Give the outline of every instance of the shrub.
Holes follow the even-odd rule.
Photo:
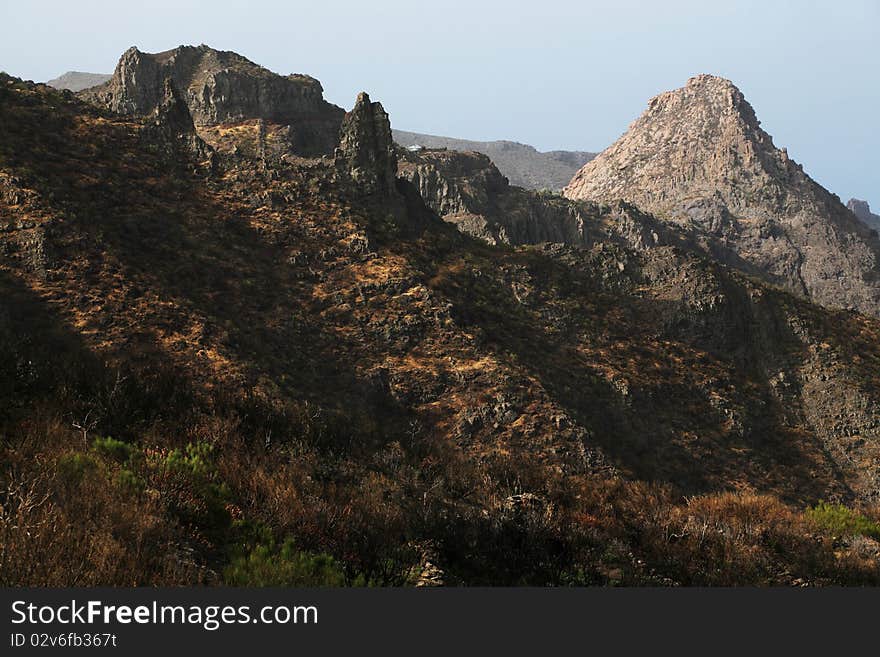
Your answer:
[[[229,486],[219,478],[212,444],[202,441],[187,444],[183,449],[149,449],[145,451],[145,475],[147,485],[156,489],[165,501],[169,510],[186,525],[203,530],[206,536],[216,543],[225,542],[224,533],[229,529],[232,519],[228,508],[232,495]]]
[[[92,472],[97,470],[99,466],[98,462],[90,455],[77,452],[61,455],[57,462],[57,468],[61,480],[68,484],[75,484],[81,481],[87,473]]]
[[[116,482],[119,487],[126,490],[135,491],[141,491],[144,487],[144,481],[134,472],[126,468],[122,468],[116,475]]]
[[[93,441],[93,450],[103,457],[123,463],[128,461],[131,457],[132,453],[132,447],[128,443],[108,437],[105,438],[99,437]]]
[[[336,587],[345,585],[345,576],[342,568],[331,555],[317,554],[298,550],[289,538],[278,549],[273,542],[257,545],[248,553],[234,558],[224,572],[225,583],[232,586],[285,586],[308,587]]]
[[[823,530],[838,538],[854,536],[864,536],[880,540],[880,525],[855,511],[841,504],[831,504],[821,500],[818,505],[807,510],[806,516]]]
[[[210,479],[215,470],[212,458],[213,446],[204,442],[188,443],[183,450],[174,449],[166,456],[166,467],[171,471],[177,471],[190,475],[195,478],[205,480]]]

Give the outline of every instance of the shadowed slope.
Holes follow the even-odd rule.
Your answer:
[[[27,367],[2,370],[19,410],[5,419],[2,459],[11,473],[34,472],[35,463],[65,474],[52,502],[77,540],[65,541],[95,582],[223,581],[221,570],[259,538],[255,524],[276,537],[294,536],[300,549],[331,553],[345,564],[348,578],[398,584],[434,552],[453,578],[466,583],[563,583],[582,564],[581,582],[612,582],[599,556],[622,540],[625,547],[613,558],[633,581],[663,581],[637,566],[637,552],[680,581],[719,581],[689,570],[635,536],[603,495],[638,500],[639,479],[654,480],[656,508],[675,509],[681,495],[736,490],[773,494],[798,505],[824,498],[869,501],[877,497],[879,324],[860,315],[826,311],[670,246],[639,252],[600,240],[584,248],[494,248],[461,234],[408,197],[408,211],[394,223],[360,184],[327,159],[263,160],[217,151],[210,160],[179,136],[176,150],[150,120],[110,114],[43,87],[1,78],[0,120],[11,128],[0,142],[0,305],[6,362],[35,363],[39,390],[26,386]],[[99,560],[95,538],[74,528],[107,526],[102,493],[116,503],[117,542],[151,552],[145,570],[121,571]],[[100,373],[90,377],[38,354],[54,350],[45,322],[56,323]],[[386,154],[385,128],[359,131],[357,120],[382,121],[383,113],[365,101],[351,116],[351,135],[370,134],[367,147]],[[757,571],[753,581],[783,581],[774,563]],[[384,158],[351,157],[357,167],[391,166]],[[143,527],[122,512],[142,508],[154,524]],[[68,582],[62,569],[30,581]],[[99,455],[110,448],[129,455],[116,462]],[[835,579],[833,566],[821,566],[812,576]],[[12,315],[21,297],[33,310]],[[38,429],[40,417],[52,418],[52,431]],[[78,392],[52,397],[50,385]],[[98,442],[109,434],[130,447]]]

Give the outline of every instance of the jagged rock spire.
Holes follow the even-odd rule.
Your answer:
[[[340,143],[336,153],[336,160],[363,192],[370,195],[388,196],[394,193],[397,174],[397,161],[388,114],[379,102],[371,102],[369,95],[361,91],[353,109],[345,115],[340,132]]]

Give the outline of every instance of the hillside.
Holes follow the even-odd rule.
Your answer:
[[[466,140],[394,130],[394,141],[404,147],[418,145],[433,149],[444,148],[455,151],[481,153],[489,157],[511,184],[528,189],[541,190],[560,190],[582,166],[596,155],[595,153],[576,151],[557,151],[541,152],[528,145],[510,141],[492,141],[486,142]]]
[[[82,99],[5,76],[0,79],[0,121],[9,128],[0,142],[0,477],[4,494],[0,525],[0,582],[9,585],[113,584],[386,585],[756,584],[799,585],[879,583],[880,320],[851,312],[829,310],[709,260],[683,242],[632,246],[615,227],[626,214],[636,227],[658,221],[628,206],[579,205],[588,240],[579,245],[487,245],[441,220],[400,168],[387,113],[364,93],[339,121],[333,157],[305,157],[269,128],[264,106],[234,95],[224,100],[234,118],[205,121],[211,112],[168,69],[160,88],[114,87]],[[122,98],[150,98],[142,112],[112,110],[106,100]],[[296,124],[295,106],[275,109]]]
[[[753,109],[730,80],[704,75],[690,79],[685,87],[653,98],[647,109],[618,141],[580,170],[563,192],[568,198],[605,202],[622,198],[672,224],[699,233],[713,257],[829,307],[849,308],[880,316],[880,240],[835,197],[811,179],[761,127]]]

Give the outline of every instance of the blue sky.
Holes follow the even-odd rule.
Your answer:
[[[514,139],[546,149],[602,150],[622,134],[656,93],[681,86],[691,76],[704,71],[733,79],[753,104],[764,127],[817,180],[844,199],[861,196],[880,209],[880,0],[699,2],[687,0],[601,2],[548,0],[540,2],[452,0],[436,3],[395,0],[311,2],[196,2],[157,0],[143,3],[0,0],[0,69],[28,79],[45,80],[71,69],[110,73],[122,51],[133,44],[146,51],[165,50],[185,42],[236,51],[279,73],[306,72],[322,80],[328,100],[350,108],[358,91],[366,90],[387,107],[396,128],[473,139]]]

